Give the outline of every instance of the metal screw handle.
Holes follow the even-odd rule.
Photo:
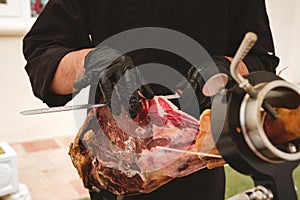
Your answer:
[[[239,85],[239,87],[246,91],[250,96],[251,98],[256,99],[257,95],[257,91],[255,89],[250,83],[248,79],[246,79],[239,73],[238,68],[239,63],[245,58],[248,53],[252,48],[256,42],[257,40],[257,36],[256,34],[252,32],[248,32],[245,36],[238,50],[231,63],[230,68],[230,72],[233,78]],[[274,119],[276,119],[277,115],[276,111],[272,108],[272,106],[265,101],[263,101],[263,105],[262,106],[267,113]]]
[[[256,94],[254,93],[256,93],[253,87],[249,82],[248,79],[246,79],[239,73],[238,68],[239,63],[243,60],[254,45],[257,40],[257,36],[256,34],[252,32],[248,32],[245,36],[238,50],[231,63],[230,68],[230,72],[235,81],[239,84],[239,87],[243,89],[248,93],[250,94],[252,98],[255,98]]]

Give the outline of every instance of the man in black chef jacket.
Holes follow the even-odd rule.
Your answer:
[[[50,106],[58,106],[63,105],[70,101],[74,92],[73,84],[85,75],[86,66],[82,65],[88,53],[101,42],[114,35],[130,29],[142,27],[162,27],[183,33],[199,43],[211,56],[220,56],[230,62],[246,32],[251,31],[257,33],[259,40],[240,66],[240,71],[244,74],[254,71],[268,71],[274,73],[279,61],[274,52],[274,47],[264,0],[212,0],[208,1],[194,0],[179,1],[175,0],[153,0],[149,1],[137,0],[123,1],[107,0],[50,0],[24,39],[24,55],[27,61],[26,70],[29,75],[34,94]],[[223,167],[210,170],[201,170],[186,177],[176,179],[149,194],[144,194],[125,197],[125,199],[148,200],[165,200],[200,199],[209,200],[224,199],[224,186],[225,180]],[[143,53],[137,53],[130,56],[135,65],[154,61],[167,64],[183,74],[186,75],[190,68],[185,62],[163,51],[148,50],[152,53],[146,53],[147,57],[143,57]],[[118,197],[107,191],[102,191],[99,193],[91,192],[91,199],[114,199]],[[157,94],[163,94],[169,92],[157,86],[151,89]]]

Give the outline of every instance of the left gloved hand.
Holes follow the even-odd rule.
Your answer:
[[[188,72],[187,77],[187,81],[190,85],[184,84],[180,83],[177,87],[180,94],[181,94],[182,98],[191,99],[189,102],[192,102],[192,94],[196,94],[197,100],[199,104],[200,110],[208,109],[211,105],[211,96],[214,96],[220,90],[223,88],[227,88],[227,89],[231,88],[234,82],[231,77],[229,67],[231,62],[226,58],[222,56],[213,56],[212,59],[214,63],[212,63],[197,67],[191,67]]]
[[[74,83],[74,88],[79,90],[91,84],[99,84],[104,99],[108,102],[113,114],[118,116],[121,112],[121,104],[123,104],[125,108],[129,113],[131,118],[135,118],[139,109],[140,105],[139,96],[139,92],[146,98],[153,98],[153,92],[149,86],[142,83],[142,78],[138,71],[133,64],[131,58],[125,55],[122,55],[117,51],[111,48],[103,46],[100,46],[88,53],[85,59],[84,65],[85,69],[85,73],[82,78],[78,81]]]

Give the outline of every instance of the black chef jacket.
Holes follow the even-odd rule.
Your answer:
[[[50,106],[63,105],[71,99],[73,95],[59,95],[51,93],[49,88],[58,64],[63,56],[72,51],[95,46],[111,36],[126,30],[139,27],[161,27],[171,29],[185,34],[195,40],[204,47],[207,52],[212,55],[220,55],[233,56],[246,32],[252,31],[258,34],[259,40],[244,61],[250,71],[262,70],[274,72],[279,60],[275,55],[268,17],[264,0],[158,0],[50,0],[32,28],[25,37],[23,49],[27,64],[25,68],[30,78],[34,94]],[[145,199],[149,200],[172,199],[223,199],[224,187],[224,174],[221,168],[214,170],[202,170],[187,177],[172,181],[149,195],[134,197],[128,199]],[[166,56],[166,60],[161,52],[156,55],[165,62],[183,73],[187,71],[188,67],[178,63]],[[136,64],[144,62],[133,59]]]

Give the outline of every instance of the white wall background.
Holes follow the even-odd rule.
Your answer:
[[[75,134],[79,128],[75,125],[74,114],[69,112],[31,116],[22,116],[19,111],[35,108],[47,107],[41,101],[34,97],[31,90],[29,79],[24,69],[25,63],[26,63],[22,53],[22,41],[23,37],[34,21],[30,16],[30,0],[23,0],[19,2],[20,4],[20,12],[18,16],[4,18],[0,18],[0,93],[0,141],[11,142],[17,142],[38,139],[51,138],[57,136]]]
[[[266,0],[270,19],[271,27],[273,32],[274,40],[277,56],[279,56],[281,60],[278,68],[278,72],[282,71],[281,76],[287,80],[295,83],[300,84],[299,73],[300,75],[300,67],[298,62],[300,50],[299,51],[300,40],[299,36],[300,32],[300,1],[294,0],[283,1],[281,0]]]
[[[24,32],[28,26],[23,24],[21,28],[15,27],[8,30],[4,21],[0,22],[0,89],[0,141],[16,142],[44,138],[50,138],[56,136],[70,134],[76,134],[78,127],[75,122],[73,113],[69,112],[25,117],[20,115],[19,112],[26,109],[35,108],[46,107],[43,103],[32,95],[30,84],[24,69],[25,63],[22,53],[22,39]],[[300,83],[298,76],[300,76],[300,67],[298,61],[300,50],[297,49],[300,45],[300,40],[298,36],[300,33],[300,1],[294,0],[283,1],[281,0],[269,0],[267,3],[269,10],[269,14],[274,37],[277,54],[281,59],[280,65],[278,71],[282,70],[283,68],[288,67],[285,71],[282,72],[281,76],[290,81],[296,83]],[[14,36],[10,36],[13,32]]]
[[[73,117],[71,113],[61,113],[30,116],[23,116],[19,114],[19,112],[26,109],[46,107],[42,102],[33,96],[28,78],[24,69],[25,63],[22,53],[22,44],[21,37],[0,37],[0,63],[1,67],[0,80],[0,93],[1,97],[0,102],[0,141],[12,142],[30,140],[44,138],[48,138],[60,135],[71,134],[76,134],[76,130],[74,128]]]

